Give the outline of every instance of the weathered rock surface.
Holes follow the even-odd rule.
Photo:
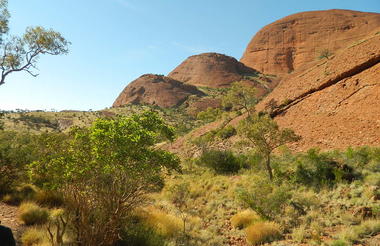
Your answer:
[[[304,66],[318,58],[322,52],[327,51],[331,54],[335,54],[341,49],[359,42],[374,30],[375,28],[380,27],[380,14],[354,11],[348,10],[337,10],[303,12],[288,16],[268,25],[263,28],[256,34],[248,45],[240,61],[246,65],[266,74],[273,74],[282,76],[295,70],[299,70]]]
[[[169,73],[168,77],[196,86],[202,86],[214,88],[228,87],[233,82],[242,80],[246,76],[257,75],[257,71],[244,65],[232,57],[216,53],[205,53],[197,55],[191,56],[184,61],[171,72]]]
[[[257,105],[257,110],[269,110],[281,126],[291,128],[304,138],[292,147],[298,150],[305,150],[312,147],[319,147],[323,149],[344,148],[350,146],[373,145],[380,145],[380,32],[352,46],[345,49],[340,53],[328,59],[323,59],[316,65],[307,70],[284,79],[264,100]],[[273,109],[273,105],[281,105]]]
[[[133,81],[125,88],[114,102],[113,107],[117,107],[122,106],[126,104],[145,104],[156,105],[162,107],[171,107],[176,106],[180,104],[186,100],[190,95],[197,95],[201,96],[204,94],[194,86],[186,84],[176,80],[162,75],[146,74]]]

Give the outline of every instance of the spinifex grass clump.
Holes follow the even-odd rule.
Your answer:
[[[22,245],[26,246],[30,246],[41,245],[45,242],[48,242],[48,240],[46,232],[44,229],[36,227],[32,227],[32,228],[27,229],[23,234],[21,238]]]
[[[40,207],[36,204],[32,202],[25,202],[20,205],[19,210],[19,217],[25,224],[26,225],[30,225],[43,224],[47,222],[49,217],[49,213],[48,209],[42,208]]]
[[[253,224],[246,228],[246,232],[247,242],[251,244],[252,245],[257,245],[274,241],[280,239],[282,236],[281,232],[280,227],[279,225],[273,222],[258,222]]]
[[[151,227],[159,234],[165,237],[172,237],[182,232],[182,223],[181,219],[173,215],[167,213],[163,211],[152,207],[147,207],[149,208],[144,209],[139,212],[139,217],[141,217],[143,222],[147,225]]]
[[[261,218],[252,210],[248,209],[234,215],[231,219],[231,225],[236,228],[241,229],[245,228],[254,223],[261,220]]]

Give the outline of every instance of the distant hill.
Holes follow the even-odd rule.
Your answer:
[[[197,55],[190,56],[172,71],[167,76],[191,85],[215,88],[227,87],[231,85],[232,82],[239,81],[249,76],[255,76],[259,73],[257,71],[244,65],[232,57],[216,53],[205,53]]]
[[[172,78],[160,75],[149,74],[145,74],[128,84],[115,101],[112,107],[117,107],[122,106],[128,104],[147,104],[154,105],[162,107],[171,107],[176,106],[180,104],[186,100],[190,95],[196,95],[200,96],[205,95],[194,86],[192,85],[185,84]]]

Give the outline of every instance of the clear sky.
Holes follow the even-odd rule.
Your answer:
[[[0,109],[62,109],[95,110],[110,107],[117,96],[129,82],[146,73],[167,74],[189,56],[205,52],[218,52],[240,59],[246,46],[254,34],[262,27],[278,19],[297,12],[313,10],[344,9],[373,12],[380,12],[380,0],[228,0],[53,0],[9,0],[9,10],[11,14],[10,25],[12,35],[23,33],[26,27],[40,25],[60,32],[72,43],[69,55],[59,56],[42,56],[38,65],[40,75],[35,78],[25,73],[12,74],[7,79],[6,84],[0,86]]]

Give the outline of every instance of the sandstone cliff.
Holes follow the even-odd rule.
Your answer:
[[[380,13],[370,13],[347,10],[329,10],[327,11],[313,11],[294,14],[281,19],[262,28],[252,39],[248,45],[240,61],[246,65],[266,74],[273,74],[282,76],[295,70],[298,70],[309,63],[315,61],[322,53],[334,54],[341,49],[354,44],[364,38],[376,28],[380,26]]]

